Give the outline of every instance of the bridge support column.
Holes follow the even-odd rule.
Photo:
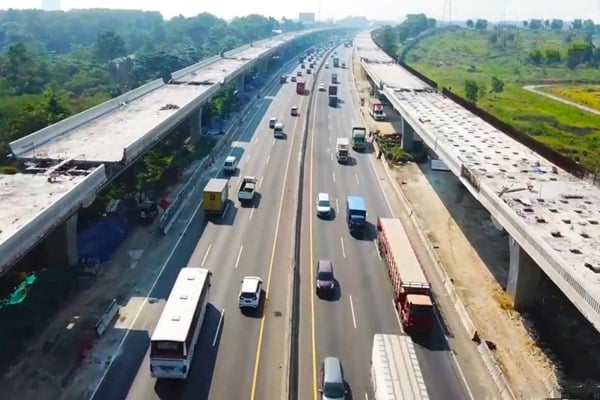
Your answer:
[[[415,134],[414,130],[406,120],[402,119],[402,148],[406,151],[412,151],[414,146]]]
[[[202,135],[202,120],[203,106],[200,106],[196,111],[192,112],[189,118],[189,128],[191,141],[196,144],[200,139]]]
[[[238,92],[242,92],[244,91],[245,83],[245,75],[243,74],[236,78],[236,89]]]
[[[520,246],[511,235],[508,239],[510,257],[509,266],[507,288],[507,293],[513,301],[514,307],[517,311],[524,311],[534,305],[538,297],[538,290],[542,275],[542,271],[526,252]]]
[[[79,260],[77,241],[77,227],[78,215],[74,214],[52,232],[49,234],[44,243],[45,250],[47,261],[49,267],[58,266],[72,266],[77,264]]]

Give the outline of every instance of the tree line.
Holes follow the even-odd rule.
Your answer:
[[[159,13],[128,10],[77,10],[71,11],[9,10],[0,12],[0,166],[10,163],[8,143],[134,88],[150,80],[160,78],[203,59],[251,42],[269,37],[280,31],[286,32],[303,29],[300,23],[284,19],[280,20],[255,14],[236,18],[229,22],[207,13],[188,18],[181,16],[165,21]]]

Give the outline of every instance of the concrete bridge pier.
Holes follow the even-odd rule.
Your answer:
[[[46,255],[47,262],[49,267],[58,266],[72,266],[77,264],[79,260],[77,237],[77,227],[78,215],[74,214],[47,236],[44,242],[44,251]]]
[[[405,151],[409,152],[413,150],[414,146],[415,138],[415,132],[411,125],[404,119],[402,119],[402,147]]]
[[[236,89],[239,92],[243,92],[245,87],[245,76],[246,75],[242,74],[235,79]]]
[[[509,265],[507,288],[507,293],[513,301],[515,310],[520,311],[525,311],[535,305],[539,295],[538,290],[542,276],[542,272],[540,268],[520,246],[512,236],[509,236],[508,241],[510,258]]]
[[[191,113],[189,120],[189,126],[190,136],[192,143],[198,143],[202,135],[202,121],[203,105],[198,108],[198,109]]]

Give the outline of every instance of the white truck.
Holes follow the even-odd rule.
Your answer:
[[[241,182],[240,186],[238,190],[238,199],[242,205],[253,203],[256,189],[257,182],[258,182],[256,178],[251,176],[244,176]]]
[[[338,161],[339,162],[344,163],[348,161],[349,152],[350,146],[350,142],[348,138],[337,138],[336,145],[336,157]]]
[[[428,400],[429,398],[412,340],[408,335],[375,334],[373,339],[371,369],[371,381],[373,388],[375,400]]]
[[[237,169],[237,158],[234,156],[227,156],[224,162],[223,168],[223,172],[230,175],[235,174],[235,173]]]

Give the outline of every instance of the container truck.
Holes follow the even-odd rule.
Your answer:
[[[434,312],[430,285],[424,273],[404,228],[401,221],[395,218],[379,218],[377,224],[377,238],[378,248],[382,259],[385,263],[394,291],[394,303],[406,332],[411,334],[416,333],[430,334],[433,326]]]
[[[337,77],[337,73],[332,73],[331,76],[331,83],[333,84],[337,84],[338,82]]]
[[[367,211],[365,202],[363,197],[357,196],[347,196],[347,211],[346,220],[349,230],[351,234],[360,234],[364,231],[366,224]]]
[[[346,138],[338,138],[336,142],[336,157],[339,163],[345,163],[348,161],[350,144],[348,139]]]
[[[333,85],[329,85],[328,92],[328,96],[329,106],[333,107],[337,107],[338,102],[337,91],[337,86]]]
[[[370,113],[371,117],[376,121],[383,121],[386,119],[386,115],[384,111],[384,107],[383,104],[377,101],[373,101],[371,106]]]
[[[209,180],[203,191],[203,208],[206,214],[222,215],[227,205],[229,184],[227,179],[222,179],[214,178]]]
[[[287,75],[281,75],[280,78],[280,82],[281,84],[285,84],[287,81]]]
[[[337,68],[338,66],[339,68],[339,57],[334,57],[333,60],[333,66]]]
[[[352,130],[352,146],[354,150],[359,151],[363,151],[366,147],[366,128],[362,127],[353,127]]]
[[[250,204],[254,202],[254,200],[256,189],[256,185],[258,181],[255,177],[249,176],[244,176],[240,184],[238,191],[238,199],[241,204],[244,205]]]
[[[371,365],[370,372],[375,400],[428,400],[429,398],[426,387],[423,383],[423,376],[411,337],[405,335],[375,334],[373,339]]]
[[[305,93],[305,81],[301,80],[298,80],[296,84],[296,93],[300,95],[304,95]]]

